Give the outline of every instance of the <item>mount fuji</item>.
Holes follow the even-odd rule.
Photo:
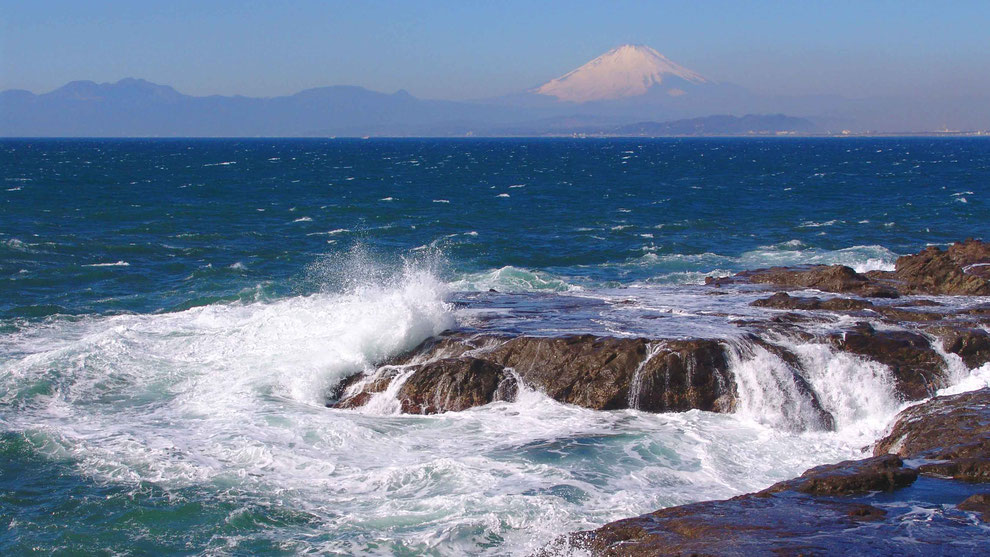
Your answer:
[[[639,96],[660,88],[663,94],[673,97],[683,96],[696,87],[716,84],[697,73],[673,62],[652,48],[644,45],[624,45],[613,49],[561,77],[552,80],[532,90],[536,94],[554,97],[558,100],[577,103],[618,99]]]

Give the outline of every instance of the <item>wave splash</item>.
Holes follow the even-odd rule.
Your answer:
[[[38,436],[36,445],[47,455],[77,459],[84,470],[116,480],[203,481],[227,470],[230,458],[249,460],[248,469],[265,465],[265,455],[271,433],[259,430],[265,419],[301,412],[323,411],[327,393],[342,377],[369,368],[388,356],[404,351],[454,325],[452,307],[444,301],[445,287],[430,271],[410,265],[386,280],[356,284],[343,293],[321,293],[269,302],[208,305],[174,313],[54,319],[7,336],[0,350],[5,353],[0,369],[0,420],[4,430]],[[232,438],[241,438],[243,442],[230,444]]]

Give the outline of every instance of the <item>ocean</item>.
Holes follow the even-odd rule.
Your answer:
[[[0,157],[0,553],[160,554],[521,555],[537,550],[556,536],[664,507],[757,491],[820,464],[861,457],[902,406],[883,371],[815,345],[793,347],[821,365],[809,380],[836,419],[835,431],[816,430],[782,409],[758,359],[734,362],[741,402],[732,414],[596,411],[559,403],[532,389],[522,389],[517,400],[432,416],[400,415],[389,405],[353,410],[327,409],[328,396],[341,381],[450,330],[553,336],[562,334],[733,339],[736,321],[771,311],[748,305],[766,291],[739,288],[713,297],[703,278],[776,265],[840,263],[860,271],[892,269],[897,256],[975,236],[987,239],[990,220],[990,140],[933,138],[732,139],[241,139],[1,140]],[[979,382],[978,370],[961,369],[956,382]]]

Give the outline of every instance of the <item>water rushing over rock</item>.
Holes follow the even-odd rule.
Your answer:
[[[651,412],[698,410],[745,413],[778,426],[800,429],[834,429],[842,397],[815,389],[832,389],[836,378],[828,378],[833,358],[814,357],[806,346],[818,346],[818,354],[846,354],[866,372],[877,376],[880,397],[912,402],[932,395],[952,380],[944,354],[958,355],[970,369],[990,361],[985,317],[974,307],[962,309],[920,299],[900,305],[882,305],[860,298],[795,296],[782,291],[750,303],[756,307],[790,311],[736,322],[726,319],[736,330],[715,338],[630,338],[597,334],[542,336],[455,332],[428,341],[370,374],[356,374],[338,388],[331,405],[345,409],[363,406],[396,382],[397,409],[409,413],[427,414],[466,409],[499,400],[513,400],[520,382],[558,401],[598,410],[629,408]],[[848,290],[844,285],[799,278],[818,276],[819,270],[779,269],[768,275],[759,271],[741,274],[740,278],[762,282],[767,277],[786,277],[784,284]],[[978,241],[956,244],[949,253],[966,253],[962,263],[990,260],[990,252]],[[827,276],[855,277],[855,291],[877,295],[876,285],[849,269],[824,267]],[[934,251],[926,250],[913,258],[928,258]]]
[[[725,500],[678,506],[608,524],[600,528],[559,539],[542,550],[541,555],[565,555],[581,549],[596,555],[626,555],[796,553],[808,555],[871,552],[886,554],[949,553],[956,555],[983,555],[990,548],[986,483],[990,480],[990,388],[964,394],[939,397],[901,412],[892,432],[876,445],[874,457],[813,468],[793,480],[783,481],[762,491]]]

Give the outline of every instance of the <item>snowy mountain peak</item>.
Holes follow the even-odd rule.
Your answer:
[[[673,62],[652,48],[644,45],[625,45],[615,48],[559,78],[552,80],[533,90],[537,94],[552,96],[562,101],[579,102],[614,99],[642,95],[650,88],[671,81],[690,84],[710,83],[704,77]],[[673,97],[684,93],[683,89],[673,88],[667,92]]]

